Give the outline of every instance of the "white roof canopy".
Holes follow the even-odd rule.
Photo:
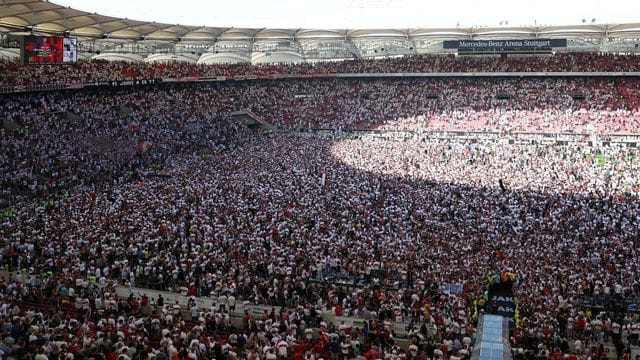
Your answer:
[[[379,37],[391,38],[395,37],[412,39],[423,38],[456,39],[510,38],[559,37],[569,37],[577,35],[614,36],[632,32],[637,35],[640,31],[640,23],[622,24],[587,24],[563,26],[513,27],[436,28],[382,29],[282,29],[217,27],[213,26],[192,26],[125,19],[81,11],[40,0],[0,0],[0,28],[9,31],[31,31],[52,34],[67,34],[80,37],[124,39],[132,40],[199,41],[282,39],[327,39],[336,38],[349,39]]]
[[[252,59],[261,54],[270,55],[260,60],[265,61],[272,54],[281,54],[291,60],[293,55],[297,61],[311,61],[445,52],[442,47],[442,40],[561,38],[569,40],[567,51],[637,52],[640,44],[640,23],[604,24],[585,23],[577,25],[543,26],[452,27],[344,29],[288,28],[246,28],[185,25],[134,20],[97,14],[78,10],[41,0],[0,0],[0,32],[21,34],[28,33],[73,36],[80,38],[80,51],[90,55],[107,52],[127,53],[131,52],[145,56],[159,53],[203,56],[208,54],[219,55],[202,61],[220,61],[230,58],[222,54],[235,54],[243,59]],[[269,58],[281,59],[280,55]]]

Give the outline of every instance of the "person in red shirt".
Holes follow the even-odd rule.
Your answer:
[[[374,360],[378,358],[379,358],[379,351],[378,353],[377,348],[374,344],[369,351],[362,355],[368,360]]]
[[[444,360],[448,358],[447,352],[448,354],[448,346],[444,343],[440,345],[440,351],[442,352]]]
[[[595,353],[596,356],[601,359],[607,359],[607,353],[605,349],[603,344],[600,344]]]
[[[138,298],[136,298],[132,296],[129,301],[129,303],[130,307],[133,312],[137,312],[137,311],[139,307],[139,303],[137,299]]]
[[[553,360],[561,360],[563,359],[563,355],[561,351],[557,348],[554,348],[554,350],[552,354],[550,359]]]
[[[302,360],[309,347],[307,344],[296,344],[293,346],[294,354],[294,360]]]
[[[122,329],[123,335],[124,333],[125,338],[129,338],[130,336],[130,334],[131,330],[129,326],[124,326]]]
[[[325,350],[323,344],[318,339],[313,345],[313,349],[314,353],[318,355],[319,358],[329,358],[330,356],[329,354],[325,354]]]
[[[576,323],[576,330],[580,333],[581,333],[585,330],[586,326],[586,321],[584,317],[579,317]]]
[[[325,348],[329,345],[330,341],[328,335],[326,331],[323,331],[320,336],[320,340],[323,345]]]

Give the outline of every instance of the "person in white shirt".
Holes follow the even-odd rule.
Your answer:
[[[227,303],[227,298],[224,294],[220,294],[219,298],[218,296],[218,301],[219,311],[225,312]]]
[[[44,354],[44,351],[42,350],[40,350],[39,354],[35,355],[34,360],[49,360],[48,356]]]
[[[575,339],[574,345],[575,353],[579,355],[582,354],[582,341],[578,339],[576,341]]]
[[[287,342],[283,339],[276,344],[279,358],[284,359],[288,358],[287,357],[288,351],[287,353],[288,347],[288,346]]]
[[[229,307],[229,312],[232,313],[235,311],[236,303],[236,299],[233,295],[229,295],[227,298],[227,303]]]

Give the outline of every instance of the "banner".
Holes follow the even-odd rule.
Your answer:
[[[362,318],[354,317],[335,316],[333,323],[337,326],[342,325],[346,325],[353,328],[363,329],[366,326],[368,326],[368,322],[367,320]]]
[[[444,292],[446,294],[461,294],[463,291],[463,286],[460,284],[445,284],[444,287],[445,287]]]
[[[312,74],[275,74],[269,75],[270,80],[271,79],[297,79],[318,78],[331,78],[338,77],[338,73],[314,73]]]
[[[50,91],[54,91],[66,89],[79,89],[83,86],[77,87],[77,84],[38,84],[36,85],[26,85],[4,86],[0,86],[0,93],[10,93],[29,92]]]
[[[567,39],[529,39],[525,40],[447,40],[443,41],[443,49],[462,49],[469,50],[473,49],[484,50],[508,50],[531,49],[543,49],[550,48],[567,47]]]
[[[600,295],[590,296],[585,295],[577,297],[582,306],[595,309],[601,311],[603,310],[623,313],[627,312],[632,313],[640,313],[640,309],[636,300],[632,298],[625,298],[615,295]]]
[[[518,301],[513,290],[513,286],[516,280],[515,274],[508,272],[502,272],[504,273],[492,275],[488,277],[488,287],[486,295],[485,314],[491,314],[500,315],[515,321],[516,325],[518,325],[519,321]]]
[[[3,85],[5,86],[0,86],[0,93],[4,94],[7,93],[14,93],[15,91],[15,90],[14,86],[10,85]]]
[[[506,294],[494,294],[489,296],[489,311],[492,313],[512,318],[514,317],[516,306],[515,300],[515,296]]]
[[[116,87],[129,86],[150,85],[159,84],[164,81],[161,79],[127,79],[129,80],[124,80],[102,81],[85,83],[84,86],[103,86]]]
[[[228,79],[224,76],[218,76],[216,77],[191,77],[169,78],[163,78],[161,81],[164,83],[172,83],[193,82],[199,82],[220,81],[224,81]]]

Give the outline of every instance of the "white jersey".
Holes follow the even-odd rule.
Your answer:
[[[279,355],[285,357],[287,356],[287,351],[288,345],[286,341],[282,340],[277,343],[277,350]]]

